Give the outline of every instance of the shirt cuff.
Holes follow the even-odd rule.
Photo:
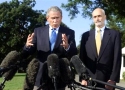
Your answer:
[[[68,51],[70,47],[70,44],[67,49],[64,50]]]
[[[26,50],[28,50],[32,47],[27,47],[25,44],[24,49]]]

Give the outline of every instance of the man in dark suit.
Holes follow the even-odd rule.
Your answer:
[[[26,56],[33,54],[36,50],[37,52],[37,59],[39,60],[40,64],[39,72],[38,73],[36,78],[36,82],[33,90],[37,90],[37,89],[40,85],[40,81],[42,73],[41,72],[43,64],[47,59],[48,55],[52,54],[50,53],[55,53],[60,58],[71,58],[72,56],[77,54],[77,50],[75,40],[75,35],[73,30],[67,28],[60,25],[62,20],[62,11],[58,7],[54,6],[50,8],[49,8],[46,15],[46,18],[49,24],[49,25],[42,27],[35,28],[34,33],[33,33],[29,35],[28,36],[26,44],[24,48],[23,53],[25,53],[25,57]],[[60,86],[58,90],[65,90],[65,85]],[[51,39],[54,37],[53,43],[51,43]],[[54,31],[54,36],[52,36],[52,35]]]
[[[99,7],[92,12],[92,17],[95,24],[95,30],[91,30],[84,33],[83,33],[81,41],[80,52],[80,58],[86,66],[91,77],[95,79],[110,83],[111,84],[116,84],[114,83],[119,82],[120,77],[121,59],[121,42],[120,33],[118,31],[110,29],[105,26],[105,22],[106,18],[105,11]],[[97,83],[97,86],[100,87],[105,88],[109,90],[113,90],[114,89],[110,86],[105,85]],[[81,76],[81,83],[82,85],[86,85],[88,84],[87,81],[83,80]]]

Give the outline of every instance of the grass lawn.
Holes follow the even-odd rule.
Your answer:
[[[17,73],[13,78],[12,80],[8,81],[5,82],[5,85],[4,90],[22,90],[24,82],[25,77],[25,73]],[[0,85],[3,81],[3,78],[1,76],[0,81]]]
[[[8,81],[5,82],[5,86],[3,90],[23,90],[23,86],[25,77],[26,74],[24,73],[16,73],[16,75],[14,76],[12,80]],[[0,79],[0,85],[3,81],[3,78],[1,76]],[[125,82],[124,80],[121,80],[121,82]]]

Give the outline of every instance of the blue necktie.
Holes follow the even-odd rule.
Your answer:
[[[52,52],[56,41],[57,34],[56,33],[56,29],[52,29],[50,40],[51,46],[51,50]]]

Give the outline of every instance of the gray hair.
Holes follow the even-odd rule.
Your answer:
[[[47,10],[46,18],[47,17],[49,16],[49,12],[52,11],[56,12],[59,11],[62,17],[62,11],[59,7],[55,6],[53,6],[51,7]]]

